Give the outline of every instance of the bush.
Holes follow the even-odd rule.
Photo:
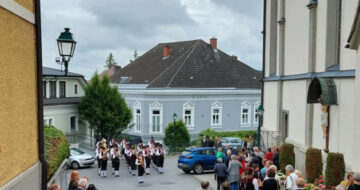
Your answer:
[[[174,128],[174,124],[173,122],[169,123],[167,128],[165,129],[165,133],[164,142],[166,146],[168,146],[170,151],[173,151],[178,152],[182,151],[189,145],[190,141],[190,135],[185,125],[182,120],[178,120],[175,124],[176,124],[176,131]],[[174,134],[175,132],[175,136]]]
[[[202,130],[199,134],[199,136],[197,140],[192,142],[191,144],[195,146],[200,146],[200,142],[203,136],[205,135],[208,137],[221,137],[219,138],[226,137],[237,137],[243,139],[244,137],[247,141],[250,134],[256,142],[257,132],[253,130],[249,131],[224,131],[218,132],[209,128],[208,129]]]
[[[326,163],[325,180],[325,184],[327,188],[330,188],[339,184],[344,179],[345,173],[345,165],[344,158],[343,154],[339,153],[328,153],[327,161]]]
[[[306,176],[309,183],[313,183],[317,177],[318,178],[322,174],[323,166],[322,157],[322,153],[320,149],[310,148],[306,150],[306,164],[305,162],[306,168]]]
[[[281,171],[285,173],[285,169],[286,165],[291,164],[293,166],[295,166],[295,160],[294,145],[285,143],[285,144],[282,145],[280,149],[280,157],[279,159]]]
[[[68,158],[70,155],[69,145],[65,136],[62,132],[63,131],[59,130],[52,126],[44,126],[45,148],[45,156],[47,164],[47,179],[49,180],[51,177],[56,171],[64,159]]]

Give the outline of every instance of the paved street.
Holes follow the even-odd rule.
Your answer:
[[[121,163],[120,170],[120,177],[114,177],[111,173],[111,164],[109,161],[108,168],[108,178],[102,178],[96,174],[97,166],[96,164],[89,168],[83,168],[78,170],[81,176],[88,176],[90,179],[90,183],[95,184],[99,190],[122,189],[126,189],[159,190],[165,189],[180,190],[187,190],[198,189],[200,186],[200,179],[206,179],[213,180],[213,174],[207,174],[199,176],[192,174],[184,174],[181,170],[177,168],[177,157],[167,157],[165,160],[165,173],[161,175],[157,173],[153,168],[151,171],[151,175],[143,177],[145,184],[137,184],[137,176],[131,176],[128,171],[123,160]],[[68,171],[68,179],[70,178],[71,168]]]

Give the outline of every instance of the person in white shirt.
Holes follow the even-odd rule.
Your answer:
[[[289,165],[286,166],[285,169],[287,177],[285,183],[285,189],[288,190],[297,190],[298,188],[296,184],[296,182],[298,178],[298,176],[293,172],[295,171],[293,166],[289,164]]]

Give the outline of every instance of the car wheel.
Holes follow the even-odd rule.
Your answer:
[[[201,163],[196,163],[194,166],[194,173],[199,174],[203,173],[203,167]]]
[[[183,169],[183,171],[187,174],[188,174],[192,171],[191,170],[187,170]]]
[[[74,169],[78,169],[80,165],[79,164],[78,162],[74,161],[71,163],[71,167]]]

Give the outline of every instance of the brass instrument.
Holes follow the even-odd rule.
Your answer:
[[[143,168],[145,169],[145,164],[143,158],[143,156],[140,156],[138,159],[138,161]]]

